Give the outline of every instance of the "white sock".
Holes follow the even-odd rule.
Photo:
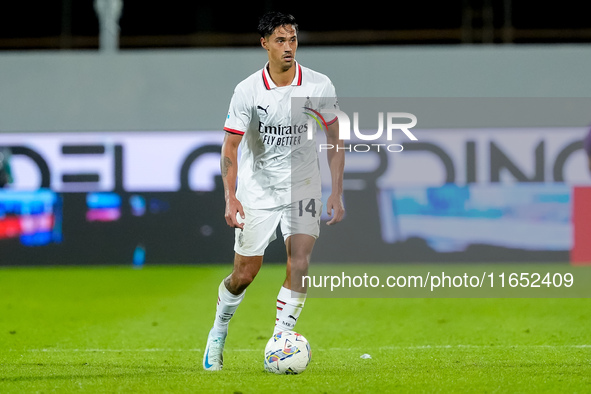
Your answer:
[[[283,331],[294,330],[297,321],[304,306],[306,298],[306,293],[293,292],[285,287],[281,287],[278,296],[277,301],[276,324],[275,322],[274,334]]]
[[[245,291],[238,295],[235,295],[229,292],[224,283],[225,279],[223,279],[218,289],[218,299],[216,311],[216,315],[213,326],[214,330],[221,334],[227,334],[229,322],[244,297]]]

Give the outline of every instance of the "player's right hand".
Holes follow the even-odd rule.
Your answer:
[[[234,197],[226,198],[225,218],[226,222],[230,227],[243,229],[245,216],[244,211],[242,205],[239,200]],[[239,214],[242,221],[237,218]]]

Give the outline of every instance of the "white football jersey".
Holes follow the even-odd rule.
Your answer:
[[[224,128],[226,132],[242,135],[238,173],[237,197],[242,204],[251,208],[271,208],[308,198],[321,198],[320,172],[315,138],[309,141],[308,134],[309,120],[304,107],[311,107],[317,110],[325,108],[337,108],[335,88],[328,77],[303,66],[295,61],[296,73],[291,85],[279,87],[274,84],[267,69],[267,65],[238,84],[233,95]],[[292,98],[296,98],[306,105],[292,110]],[[334,115],[326,118],[328,124],[337,120]]]

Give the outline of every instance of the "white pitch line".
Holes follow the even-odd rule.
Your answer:
[[[370,350],[374,351],[391,350],[422,350],[445,349],[503,349],[526,348],[558,348],[591,349],[591,345],[587,344],[577,345],[463,345],[432,345],[410,346],[384,346],[376,348],[317,348],[316,351],[366,351]],[[98,349],[94,348],[84,349],[74,349],[44,348],[42,349],[27,349],[23,351],[30,352],[48,353],[57,352],[87,352],[104,353],[141,352],[202,352],[205,350],[198,348],[179,349],[163,348],[129,349]],[[230,352],[260,352],[261,348],[254,349],[240,348],[227,348],[226,350]],[[24,350],[9,349],[10,352],[18,352]]]

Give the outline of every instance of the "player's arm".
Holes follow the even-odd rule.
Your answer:
[[[340,222],[343,218],[345,214],[342,196],[343,192],[343,182],[345,158],[344,145],[344,141],[339,138],[339,130],[338,120],[329,125],[326,133],[327,137],[327,143],[335,148],[327,150],[327,156],[331,177],[331,184],[332,188],[331,193],[327,201],[327,213],[333,217],[326,224],[331,225]],[[339,149],[336,148],[338,145]]]
[[[225,204],[225,220],[230,227],[244,228],[244,224],[237,221],[236,214],[239,213],[243,220],[245,218],[243,208],[240,202],[236,197],[235,192],[236,192],[238,147],[243,136],[227,132],[226,131],[221,152],[221,171],[224,190]]]

